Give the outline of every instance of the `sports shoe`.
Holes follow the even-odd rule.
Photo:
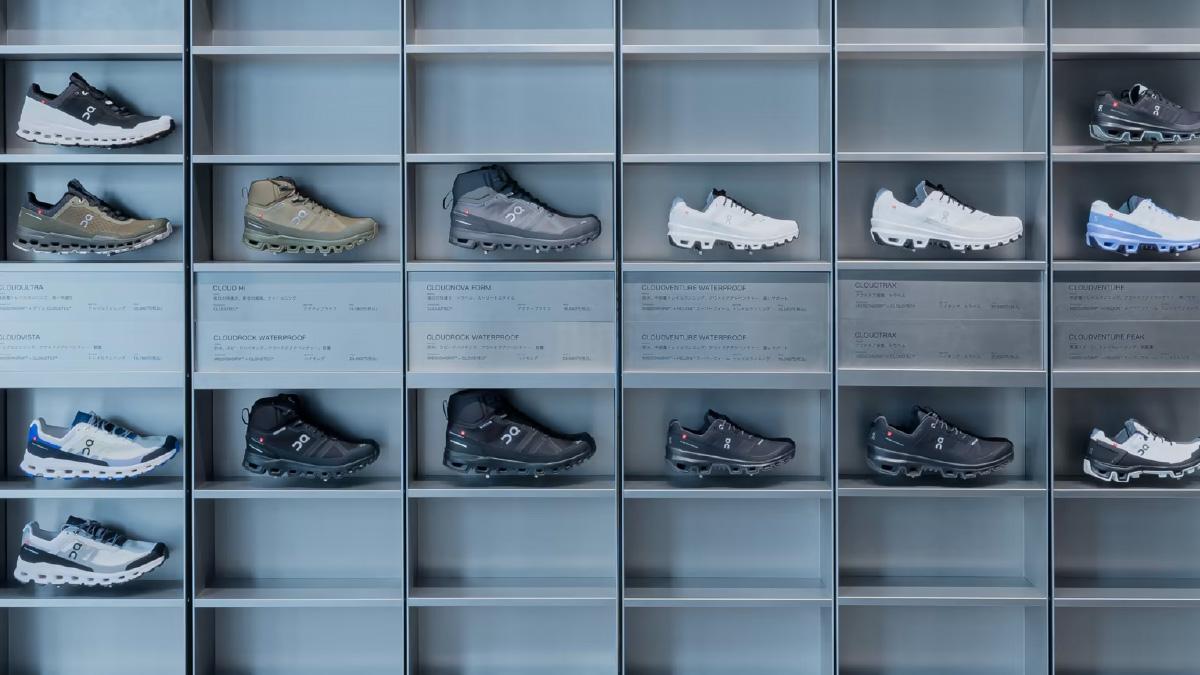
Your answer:
[[[470,249],[481,247],[485,252],[501,248],[507,250],[561,251],[586,244],[597,238],[601,231],[600,221],[595,215],[570,215],[559,212],[538,199],[519,185],[502,167],[492,165],[459,174],[447,199],[453,198],[449,240],[451,244]],[[450,206],[444,199],[443,208]]]
[[[459,472],[492,475],[540,476],[566,471],[591,457],[595,451],[595,442],[588,433],[564,435],[549,431],[514,408],[500,392],[489,390],[465,390],[452,394],[447,403],[447,440],[443,461],[445,466]]]
[[[719,242],[723,242],[736,250],[761,250],[780,246],[796,239],[800,233],[797,221],[776,219],[754,212],[719,189],[714,189],[707,195],[704,210],[690,208],[682,198],[677,197],[673,200],[668,219],[668,239],[676,247],[710,250]]]
[[[95,521],[70,516],[58,533],[41,529],[36,521],[26,524],[22,531],[22,539],[14,574],[15,578],[22,583],[32,582],[43,585],[62,585],[107,586],[126,583],[143,575],[162,565],[170,555],[165,544],[130,539],[119,532]]]
[[[33,192],[29,193],[19,212],[14,247],[29,252],[118,254],[142,248],[167,238],[172,232],[172,226],[166,218],[141,219],[126,215],[83,188],[78,180],[72,179],[68,184],[67,191],[54,205],[39,202]]]
[[[911,432],[890,425],[884,416],[877,416],[869,430],[867,464],[878,473],[891,476],[919,477],[924,472],[937,473],[946,478],[971,479],[991,473],[1010,463],[1014,457],[1014,446],[1009,440],[998,438],[980,438],[949,424],[933,411],[919,407],[913,407],[915,424]]]
[[[1087,224],[1086,243],[1091,246],[1128,255],[1143,249],[1156,250],[1161,253],[1180,252],[1200,248],[1200,222],[1179,217],[1162,208],[1149,199],[1133,196],[1118,209],[1113,209],[1108,203],[1098,200],[1092,203]]]
[[[334,436],[306,419],[299,397],[291,394],[282,394],[257,400],[250,410],[242,409],[247,428],[243,467],[253,473],[281,477],[319,478],[323,481],[342,478],[363,469],[378,459],[380,452],[379,444],[372,440],[350,441]]]
[[[1089,129],[1091,137],[1106,143],[1176,143],[1197,140],[1200,136],[1200,112],[1188,110],[1169,100],[1160,93],[1141,84],[1137,84],[1115,96],[1111,91],[1100,91],[1096,95],[1093,107],[1093,119]]]
[[[1110,438],[1102,429],[1094,429],[1091,434],[1083,463],[1083,473],[1103,481],[1125,483],[1145,475],[1179,479],[1195,472],[1200,465],[1200,438],[1182,442],[1174,442],[1154,433],[1135,419],[1129,419],[1117,434]]]
[[[358,218],[341,215],[299,192],[293,179],[284,177],[252,181],[247,193],[247,202],[244,213],[243,243],[254,249],[278,253],[318,253],[325,255],[346,251],[374,239],[378,231],[378,223],[370,218]]]
[[[795,456],[795,442],[786,438],[764,438],[743,429],[722,414],[708,410],[702,431],[685,428],[676,418],[669,423],[666,456],[667,463],[674,469],[683,473],[693,473],[703,476],[710,474],[714,468],[721,468],[732,475],[741,474],[752,475],[784,465]]]
[[[943,186],[924,180],[915,187],[915,198],[908,204],[900,203],[889,189],[881,189],[876,195],[871,216],[871,236],[876,242],[884,245],[914,249],[925,249],[930,243],[958,251],[989,249],[1014,242],[1023,235],[1023,224],[1020,218],[1009,216],[995,216],[966,205],[946,191]]]
[[[66,88],[58,95],[47,94],[36,84],[31,84],[25,98],[18,123],[17,135],[26,140],[54,145],[73,146],[122,147],[146,143],[168,135],[174,127],[174,121],[168,116],[153,117],[137,114],[116,103],[110,96],[92,86],[77,73],[72,73]]]
[[[29,426],[26,448],[20,466],[25,473],[35,477],[121,479],[142,475],[164,464],[177,454],[181,443],[173,436],[143,436],[121,427],[90,412],[78,411],[70,427],[51,426],[41,418],[34,419]]]

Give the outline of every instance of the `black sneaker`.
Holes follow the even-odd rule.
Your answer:
[[[563,435],[547,430],[514,408],[500,392],[489,390],[465,390],[453,394],[447,403],[447,439],[443,462],[447,467],[460,472],[493,475],[538,476],[563,472],[590,458],[595,453],[595,441],[586,433]]]
[[[380,453],[379,445],[373,440],[349,441],[335,437],[306,419],[298,397],[290,393],[257,400],[251,410],[242,410],[247,424],[246,443],[243,467],[252,473],[283,477],[319,478],[324,481],[341,478],[360,470],[377,460]]]
[[[1101,91],[1097,93],[1093,107],[1093,120],[1089,129],[1091,137],[1106,143],[1176,143],[1197,140],[1200,136],[1200,113],[1186,109],[1167,99],[1160,93],[1140,84],[1135,84],[1131,89],[1125,90],[1115,97],[1111,91]]]
[[[560,251],[585,244],[597,238],[601,232],[600,220],[594,215],[568,215],[551,208],[521,187],[503,168],[493,165],[457,175],[452,189],[453,205],[451,213],[450,244],[466,248],[482,247],[485,252],[498,248],[544,251]]]
[[[694,430],[683,427],[677,418],[669,423],[666,459],[669,465],[678,472],[693,473],[703,476],[710,474],[714,468],[721,468],[733,475],[741,474],[752,475],[778,467],[795,457],[795,442],[786,438],[765,438],[742,429],[722,414],[709,410],[705,417],[705,427],[701,430]]]
[[[108,95],[92,86],[77,73],[72,73],[67,87],[57,95],[46,93],[36,83],[31,85],[24,100],[18,123],[17,135],[26,140],[55,145],[109,147],[131,146],[149,142],[168,135],[174,127],[174,121],[168,116],[153,117],[134,113],[116,102]]]
[[[919,407],[914,407],[915,426],[911,432],[889,425],[885,417],[877,416],[869,431],[867,463],[877,473],[892,476],[918,477],[925,472],[937,473],[946,478],[971,479],[991,473],[1010,463],[1014,457],[1014,446],[1009,440],[998,438],[981,438],[961,430],[945,421],[933,411]]]

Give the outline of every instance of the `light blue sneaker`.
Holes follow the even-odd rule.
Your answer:
[[[1200,222],[1179,217],[1153,203],[1150,199],[1133,196],[1118,209],[1114,209],[1104,201],[1097,200],[1092,204],[1087,225],[1086,241],[1088,245],[1128,255],[1135,253],[1142,249],[1154,249],[1161,253],[1177,253],[1200,248]]]

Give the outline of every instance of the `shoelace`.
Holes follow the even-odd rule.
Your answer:
[[[947,201],[973,213],[977,211],[977,209],[966,204],[960,199],[954,196],[945,189],[943,185],[937,184],[930,187],[941,194],[942,201]]]
[[[501,192],[507,191],[511,196],[524,201],[530,202],[544,211],[551,212],[555,212],[548,205],[537,198],[527,191],[515,180],[509,177],[507,185],[505,186],[506,190],[502,190]]]
[[[297,191],[292,194],[291,201],[309,208],[312,213],[317,214],[323,214],[329,211],[327,207]]]
[[[759,215],[737,200],[731,197],[722,191],[718,191],[717,197],[725,199],[730,204],[734,207],[750,215]]]
[[[961,438],[967,439],[974,438],[974,437],[967,433],[952,425],[935,413],[930,413],[930,416],[934,418],[930,428],[936,428],[940,427],[947,430]]]
[[[97,427],[105,432],[120,436],[132,436],[131,431],[103,418],[93,414],[90,424]]]
[[[1163,208],[1158,205],[1151,200],[1147,200],[1150,209],[1156,213],[1178,220],[1179,216],[1170,212]]]
[[[112,111],[120,115],[126,115],[130,114],[127,108],[117,103],[107,94],[103,91],[92,86],[90,90],[81,91],[85,95],[90,95],[98,99],[103,100],[104,104]]]
[[[103,213],[117,220],[129,220],[128,216],[115,207],[97,197],[91,196],[80,196],[90,205],[98,209]]]
[[[91,538],[102,543],[117,546],[123,545],[127,539],[125,535],[114,529],[103,525],[97,521],[93,520],[86,520],[84,523],[76,526],[79,530],[85,533]]]

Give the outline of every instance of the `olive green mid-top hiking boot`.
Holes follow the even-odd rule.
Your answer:
[[[243,243],[252,248],[277,253],[319,253],[323,255],[345,251],[376,238],[379,225],[372,218],[355,218],[341,215],[299,192],[294,181],[286,176],[254,181],[248,190],[244,221]]]
[[[53,205],[39,202],[33,193],[29,193],[19,212],[16,236],[12,244],[19,249],[32,252],[117,254],[141,248],[166,238],[172,233],[172,227],[167,219],[139,219],[126,215],[83,188],[79,181],[72,179],[68,184],[67,192]]]

